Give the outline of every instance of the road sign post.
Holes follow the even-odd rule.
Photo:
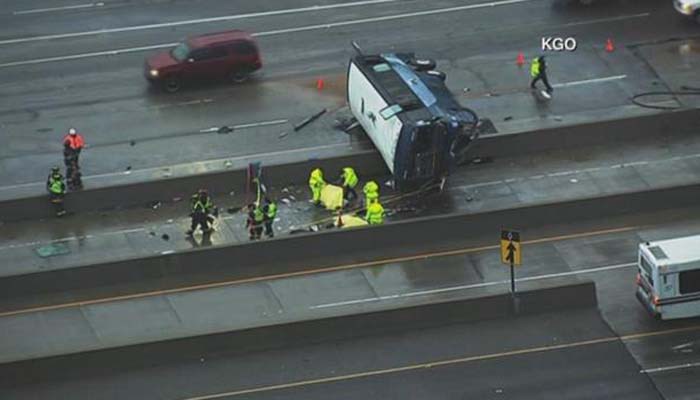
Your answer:
[[[520,233],[516,231],[503,229],[501,232],[501,262],[510,266],[511,284],[511,291],[514,295],[516,290],[515,285],[515,266],[521,265],[520,237]]]

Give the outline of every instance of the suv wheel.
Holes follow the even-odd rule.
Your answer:
[[[230,80],[231,82],[236,84],[240,84],[248,80],[250,76],[250,75],[249,71],[245,70],[239,70],[232,72],[230,75]]]
[[[168,77],[164,80],[163,87],[166,91],[170,93],[174,93],[178,91],[180,89],[181,85],[180,81],[177,77],[173,76],[169,76],[171,77]]]
[[[436,63],[435,60],[429,59],[422,59],[414,58],[409,61],[409,64],[413,66],[417,71],[427,71],[432,70],[436,67]]]

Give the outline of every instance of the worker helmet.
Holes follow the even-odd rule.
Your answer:
[[[54,173],[56,173],[60,171],[59,167],[57,166],[53,166],[55,167],[52,167],[51,171]]]
[[[72,135],[76,135],[77,133],[76,129],[74,128],[70,128],[69,130],[69,134]]]

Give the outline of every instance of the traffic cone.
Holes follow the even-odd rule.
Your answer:
[[[521,52],[519,52],[516,59],[516,63],[518,67],[522,67],[525,63],[525,58],[523,53]]]
[[[322,78],[318,78],[316,84],[317,90],[321,91],[324,87],[324,79]]]
[[[611,39],[609,37],[606,41],[605,48],[606,52],[613,52],[614,50],[614,45]]]

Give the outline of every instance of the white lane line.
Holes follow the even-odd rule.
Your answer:
[[[560,83],[551,85],[556,88],[576,86],[590,84],[595,83],[599,83],[612,81],[625,79],[628,75],[619,75],[615,76],[605,77],[578,81]]]
[[[464,290],[488,287],[499,285],[509,285],[511,280],[502,280],[475,284],[455,286],[437,289],[412,292],[383,296],[323,304],[309,307],[311,309],[320,309],[343,306],[405,298],[443,293]],[[584,274],[602,272],[633,267],[638,264],[635,262],[604,266],[566,272],[541,275],[530,277],[516,279],[516,282],[523,282],[541,280],[562,277]]]
[[[110,28],[97,30],[59,34],[28,37],[0,40],[0,45],[49,40],[80,37],[104,34],[134,31],[163,28],[206,23],[238,20],[251,18],[284,15],[309,12],[315,12],[329,10],[395,2],[399,0],[366,0],[353,2],[327,5],[318,5],[306,7],[262,12],[214,17],[162,23],[131,26],[116,28]]]
[[[75,5],[58,7],[35,9],[15,11],[14,10],[13,15],[21,15],[30,14],[51,12],[81,9],[100,7],[104,6],[104,3],[98,2],[99,3],[94,3]]]
[[[324,29],[361,24],[378,22],[409,18],[441,14],[462,11],[485,8],[530,2],[537,0],[503,0],[494,2],[475,4],[415,12],[392,15],[337,22],[333,23],[312,25],[301,27],[276,30],[254,34],[254,36],[267,36],[288,33],[292,33],[313,30]]]
[[[700,362],[693,363],[689,363],[671,366],[661,367],[654,368],[641,370],[640,373],[649,374],[676,370],[681,369],[685,369],[689,368],[700,367]]]
[[[334,23],[313,25],[300,27],[253,33],[252,36],[256,37],[260,37],[322,29],[328,29],[336,27],[399,19],[461,11],[480,8],[491,7],[529,2],[537,0],[506,0],[496,2],[476,4],[417,12],[408,13],[388,16],[338,22]],[[124,48],[120,49],[53,57],[4,63],[0,64],[0,68],[37,64],[60,61],[64,61],[103,56],[123,54],[146,51],[154,49],[159,49],[173,47],[178,43],[167,43],[131,48]],[[0,41],[0,45],[4,44],[9,41]],[[11,39],[14,40],[23,40],[32,38],[25,38],[23,39]]]
[[[166,44],[161,44],[145,46],[130,48],[126,48],[111,50],[62,56],[44,58],[20,61],[4,63],[0,64],[0,68],[37,64],[59,61],[64,61],[103,56],[111,56],[129,53],[146,51],[171,47],[175,46],[179,43],[164,43]]]
[[[568,27],[574,26],[604,23],[619,21],[630,19],[643,18],[649,17],[651,14],[649,12],[636,14],[605,18],[590,20],[574,22],[562,25]]]

